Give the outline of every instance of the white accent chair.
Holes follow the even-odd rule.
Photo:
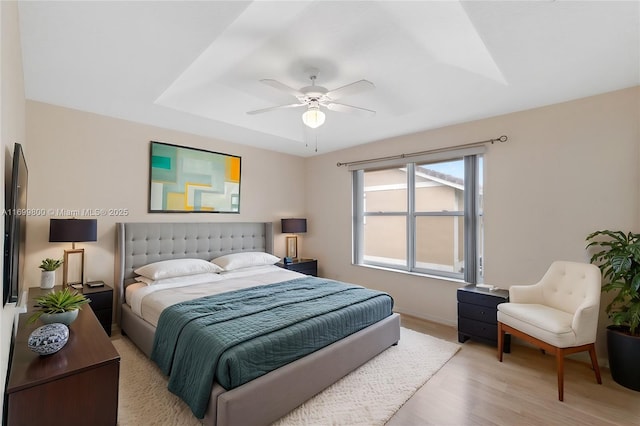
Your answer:
[[[598,384],[602,383],[595,350],[595,344],[599,312],[601,285],[601,272],[595,265],[564,261],[557,261],[552,263],[548,270],[537,284],[525,286],[512,286],[509,290],[509,302],[498,305],[498,359],[502,363],[504,338],[505,332],[518,337],[556,356],[558,383],[558,399],[563,402],[564,379],[564,355],[588,350]]]

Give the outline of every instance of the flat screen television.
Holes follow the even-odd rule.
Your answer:
[[[26,233],[28,169],[21,144],[15,142],[11,169],[6,171],[5,178],[5,228],[4,251],[4,284],[3,289],[4,303],[17,302],[23,289]]]

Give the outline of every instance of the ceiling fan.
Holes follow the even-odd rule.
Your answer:
[[[368,109],[335,102],[344,96],[358,93],[375,88],[373,83],[363,79],[330,91],[324,87],[315,85],[315,81],[317,77],[317,71],[313,71],[310,76],[311,84],[298,90],[273,79],[265,79],[259,80],[263,83],[292,95],[299,101],[295,103],[265,108],[246,112],[251,115],[281,109],[303,107],[307,107],[307,110],[303,113],[302,118],[305,125],[312,128],[316,128],[322,125],[325,121],[325,115],[321,108],[339,112],[354,113],[362,115],[375,115],[375,111]]]

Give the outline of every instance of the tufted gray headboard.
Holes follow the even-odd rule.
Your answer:
[[[140,266],[163,260],[183,258],[198,258],[208,260],[230,253],[252,251],[261,251],[273,253],[273,224],[269,222],[250,223],[191,222],[187,223],[116,223],[116,250],[114,282],[117,296],[116,304],[117,310],[124,297],[124,289],[135,275],[133,271]]]

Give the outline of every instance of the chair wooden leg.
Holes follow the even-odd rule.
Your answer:
[[[595,344],[591,344],[589,347],[589,354],[591,359],[592,367],[595,373],[597,382],[598,384],[602,384],[601,376],[595,349]]]
[[[497,340],[498,359],[501,363],[503,359],[504,333],[505,335],[505,333],[501,322],[498,322],[498,333]]]
[[[563,401],[564,383],[564,351],[562,348],[558,348],[556,351],[557,374],[558,386],[558,397],[559,401]]]
[[[538,339],[508,325],[498,322],[498,358],[502,362],[502,351],[504,343],[505,333],[520,338],[537,346],[550,354],[555,354],[556,359],[558,390],[558,397],[559,401],[564,401],[564,356],[584,351],[588,351],[592,362],[592,367],[595,373],[598,384],[602,383],[600,370],[598,365],[594,343],[571,347],[563,348],[559,348]]]

